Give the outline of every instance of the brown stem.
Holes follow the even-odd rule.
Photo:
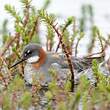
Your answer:
[[[94,53],[87,56],[85,57],[89,57],[100,54],[103,54],[105,49],[101,50],[101,52]]]
[[[68,50],[63,42],[62,38],[63,36],[62,35],[58,30],[57,28],[56,30],[56,27],[54,25],[50,24],[53,28],[57,34],[59,39],[60,39],[60,43],[65,54],[67,58],[68,63],[71,73],[71,85],[72,83],[71,88],[72,93],[74,90],[74,67],[72,63],[72,61],[69,54]]]
[[[27,24],[29,19],[29,10],[30,6],[28,5],[26,5],[24,11],[25,16],[23,24],[24,28]]]
[[[61,40],[60,38],[59,41],[59,42],[55,51],[56,52],[57,52],[60,46]]]
[[[0,56],[3,56],[5,53],[13,43],[16,39],[20,37],[20,35],[21,34],[17,33],[16,32],[15,37],[12,38],[6,45],[3,51]]]
[[[34,24],[32,31],[29,32],[29,36],[30,40],[31,40],[33,36],[36,31],[36,28],[38,24],[38,17],[37,17]]]
[[[79,38],[76,44],[75,49],[75,57],[77,57],[78,50],[78,46],[80,41],[80,38]]]
[[[103,52],[104,48],[101,37],[99,32],[97,34],[101,45],[101,49]]]

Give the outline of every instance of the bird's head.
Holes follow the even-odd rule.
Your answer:
[[[26,45],[23,50],[21,55],[21,59],[15,63],[15,64],[11,66],[11,68],[24,61],[26,61],[28,63],[34,64],[38,64],[40,67],[45,61],[46,57],[46,53],[42,47],[38,44],[33,43],[29,43],[31,44]]]

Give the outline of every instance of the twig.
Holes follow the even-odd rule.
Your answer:
[[[29,36],[30,40],[31,40],[33,36],[36,31],[36,28],[38,24],[38,17],[37,17],[34,24],[32,31],[29,32]]]
[[[17,33],[15,35],[15,37],[14,37],[8,42],[0,56],[3,56],[5,53],[13,43],[16,39],[20,37],[20,35],[21,34]]]
[[[57,52],[60,46],[61,40],[60,38],[59,41],[59,42],[55,51],[56,52]]]
[[[89,57],[100,54],[103,54],[105,49],[101,50],[101,52],[94,53],[86,56],[87,57]]]
[[[77,51],[79,43],[81,39],[82,38],[79,38],[76,44],[75,49],[75,57],[77,57],[78,49]]]
[[[29,13],[30,5],[26,5],[24,11],[25,16],[23,24],[24,28],[27,24],[29,19]]]
[[[62,38],[63,36],[62,35],[58,30],[57,28],[56,30],[56,27],[54,25],[50,24],[53,28],[57,34],[60,40],[60,43],[65,54],[66,55],[69,66],[71,73],[71,85],[72,83],[71,88],[72,93],[74,90],[74,67],[71,60],[70,55],[67,53],[69,53],[68,50],[63,42]]]
[[[101,36],[98,30],[97,35],[98,36],[101,46],[102,53],[104,51],[104,47],[102,41]]]
[[[104,38],[102,36],[101,38],[106,44],[110,45],[110,42]]]
[[[8,66],[8,65],[4,57],[3,56],[0,58],[5,67],[3,68],[7,71],[8,75],[7,77],[2,76],[2,81],[4,82],[4,86],[7,87],[8,83],[12,80],[12,76],[11,72],[7,66]]]

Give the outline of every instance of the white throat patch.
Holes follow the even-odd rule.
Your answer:
[[[33,56],[27,59],[28,64],[29,63],[33,63],[38,61],[40,57],[38,56]]]

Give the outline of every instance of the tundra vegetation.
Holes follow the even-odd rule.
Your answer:
[[[85,75],[81,76],[80,80],[78,85],[74,85],[74,67],[71,60],[71,55],[77,57],[77,54],[80,53],[79,45],[81,40],[84,39],[87,31],[89,28],[89,45],[86,46],[87,53],[86,54],[86,58],[90,58],[94,56],[94,55],[99,56],[103,58],[104,54],[104,50],[107,44],[109,45],[109,35],[107,36],[108,40],[105,40],[105,38],[100,31],[100,29],[95,25],[94,20],[94,11],[92,5],[83,5],[81,9],[81,16],[79,20],[74,16],[69,17],[65,19],[61,18],[53,13],[47,12],[48,6],[52,4],[50,0],[46,0],[40,9],[38,9],[31,4],[32,0],[20,0],[22,7],[19,13],[16,8],[10,4],[6,4],[5,7],[6,12],[10,14],[13,18],[14,26],[14,34],[9,33],[10,31],[7,26],[9,20],[4,20],[1,30],[2,43],[0,49],[0,107],[4,110],[15,110],[20,108],[28,110],[28,109],[33,107],[38,108],[40,99],[39,97],[39,93],[43,87],[35,80],[32,85],[31,91],[25,84],[23,73],[25,62],[21,64],[14,68],[8,68],[17,60],[15,59],[20,59],[20,54],[24,46],[30,42],[33,42],[41,44],[42,41],[41,26],[45,27],[44,31],[46,32],[45,39],[46,39],[45,46],[47,51],[52,51],[56,52],[56,53],[60,51],[65,54],[69,67],[71,75],[71,79],[66,82],[62,88],[56,85],[55,71],[53,70],[50,71],[50,74],[52,74],[54,80],[49,84],[48,89],[44,93],[46,99],[45,110],[54,110],[52,109],[61,110],[78,110],[80,107],[84,110],[110,110],[110,77],[104,76],[98,68],[99,64],[96,59],[92,61],[92,70],[96,81],[95,85],[92,85]],[[93,53],[94,48],[96,48],[96,42],[98,42],[99,49],[99,53]],[[59,19],[62,19],[63,23],[61,24]],[[87,21],[90,24],[88,28]],[[55,39],[58,39],[56,44]],[[54,100],[54,105],[53,103]]]

